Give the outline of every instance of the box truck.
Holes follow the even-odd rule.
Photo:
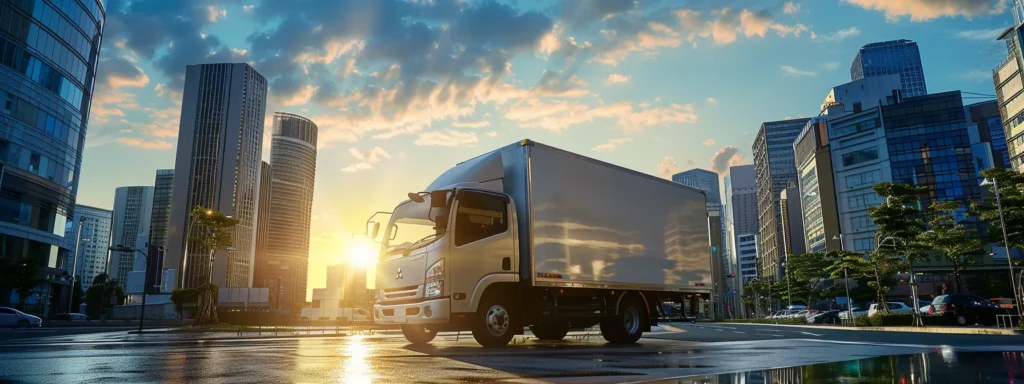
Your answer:
[[[503,347],[527,327],[541,340],[561,340],[571,328],[587,328],[598,325],[608,343],[634,343],[655,324],[665,302],[682,303],[711,299],[712,267],[708,212],[702,191],[531,141],[524,140],[456,165],[435,179],[424,191],[413,192],[391,212],[376,214],[367,221],[367,234],[382,244],[376,268],[374,318],[377,324],[400,324],[405,337],[413,344],[429,343],[439,331],[472,331],[475,340],[485,347]]]

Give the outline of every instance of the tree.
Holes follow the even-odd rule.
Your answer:
[[[834,253],[833,262],[826,268],[832,278],[842,278],[846,269],[849,278],[866,281],[868,286],[874,291],[875,300],[880,303],[886,302],[887,293],[896,283],[894,275],[900,264],[900,260],[887,252],[871,252],[866,255],[845,251]],[[881,306],[883,312],[887,313],[887,306]]]
[[[777,300],[781,298],[782,290],[780,287],[780,282],[770,280],[763,278],[755,278],[745,285],[742,299],[745,305],[756,309],[760,308],[767,309]]]
[[[18,309],[25,310],[25,301],[31,295],[33,290],[46,281],[40,271],[44,264],[41,258],[30,255],[26,255],[19,260],[11,260],[4,263],[0,268],[0,282],[8,287],[18,295]]]
[[[809,307],[815,299],[820,298],[823,292],[822,285],[822,280],[829,278],[829,273],[826,269],[831,263],[826,253],[811,253],[809,254],[792,254],[787,257],[787,278],[790,283],[786,291],[786,295],[803,302]]]
[[[995,180],[999,187],[1000,201],[1003,213],[1003,218],[1006,224],[1006,233],[1010,248],[1024,248],[1024,175],[1008,169],[994,168],[980,172],[986,179]],[[984,202],[971,204],[971,212],[977,215],[988,224],[989,242],[1002,245],[1004,242],[1001,222],[997,208],[997,204],[993,193],[992,197],[987,197]],[[990,192],[993,186],[989,186]]]
[[[885,267],[877,269],[880,275],[876,280],[880,293],[885,278],[891,278],[895,272],[908,268],[912,279],[911,283],[912,291],[916,293],[916,283],[914,279],[913,263],[926,257],[932,252],[931,244],[921,241],[926,228],[921,209],[920,209],[922,197],[926,192],[925,188],[899,183],[880,183],[873,186],[875,193],[886,201],[882,204],[869,208],[869,213],[873,221],[878,228],[876,232],[876,250],[870,258],[876,259]],[[889,267],[896,267],[889,273],[881,274]],[[889,312],[887,306],[881,306],[884,314]],[[881,294],[880,299],[885,297]]]
[[[108,274],[100,274],[95,277],[92,286],[85,292],[87,308],[86,313],[89,317],[99,318],[103,318],[103,309],[111,305],[111,298],[114,298],[114,302],[119,303],[123,303],[127,295],[124,292],[121,286],[114,280],[108,280]]]
[[[198,206],[190,212],[191,225],[195,226],[191,236],[188,240],[193,248],[198,251],[209,251],[211,259],[216,251],[232,246],[233,240],[233,230],[238,220],[228,217],[221,212],[208,208]],[[210,325],[219,323],[217,312],[218,291],[216,286],[212,284],[212,259],[207,261],[209,267],[204,284],[200,286],[198,310],[192,325]]]
[[[931,204],[928,209],[931,219],[928,226],[929,230],[920,235],[920,241],[929,245],[949,261],[953,269],[955,281],[954,292],[959,292],[963,288],[961,277],[964,270],[977,262],[984,253],[984,244],[976,237],[976,231],[965,227],[961,224],[956,222],[953,213],[959,208],[963,207],[962,202],[950,201],[936,201]]]

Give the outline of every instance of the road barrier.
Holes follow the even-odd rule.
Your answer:
[[[997,315],[996,318],[997,327],[1001,329],[1009,329],[1016,328],[1020,317],[1019,315],[1007,314],[1005,315]]]

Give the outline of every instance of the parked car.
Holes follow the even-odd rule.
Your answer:
[[[806,320],[808,324],[836,324],[840,323],[840,313],[845,311],[836,310],[827,311],[818,313],[807,317]]]
[[[887,307],[888,305],[889,313],[896,313],[911,312],[914,310],[905,304],[900,302],[886,302]],[[870,305],[868,312],[869,317],[876,315],[880,312],[880,308],[878,303]]]
[[[83,322],[92,320],[86,315],[79,313],[72,313],[70,316],[72,322]],[[53,316],[49,319],[59,321],[68,321],[68,314],[62,313]]]
[[[958,293],[935,297],[934,302],[934,312],[961,326],[972,324],[977,324],[992,325],[996,323],[996,316],[1001,315],[1008,314],[1007,310],[988,300],[973,294]]]
[[[852,312],[854,317],[865,316],[867,315],[867,311],[860,307],[854,307]],[[846,310],[842,310],[839,315],[839,319],[848,319],[850,316],[850,311]]]
[[[788,318],[794,314],[796,313],[796,311],[788,310],[782,310],[775,313],[768,317],[768,318],[773,319],[781,319]]]
[[[6,307],[0,307],[0,326],[13,327],[37,327],[41,326],[42,321],[39,317],[27,314],[12,308]]]
[[[809,309],[804,305],[789,305],[787,308],[787,309],[795,311],[801,311]]]

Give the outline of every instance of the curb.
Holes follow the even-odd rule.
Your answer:
[[[826,326],[814,326],[771,324],[747,323],[723,323],[726,324],[749,325],[756,325],[780,327],[786,327],[810,329],[823,329],[853,331],[897,332],[916,333],[957,334],[996,335],[1015,335],[1024,334],[1024,330],[1006,329],[969,328],[947,327],[848,327]]]

